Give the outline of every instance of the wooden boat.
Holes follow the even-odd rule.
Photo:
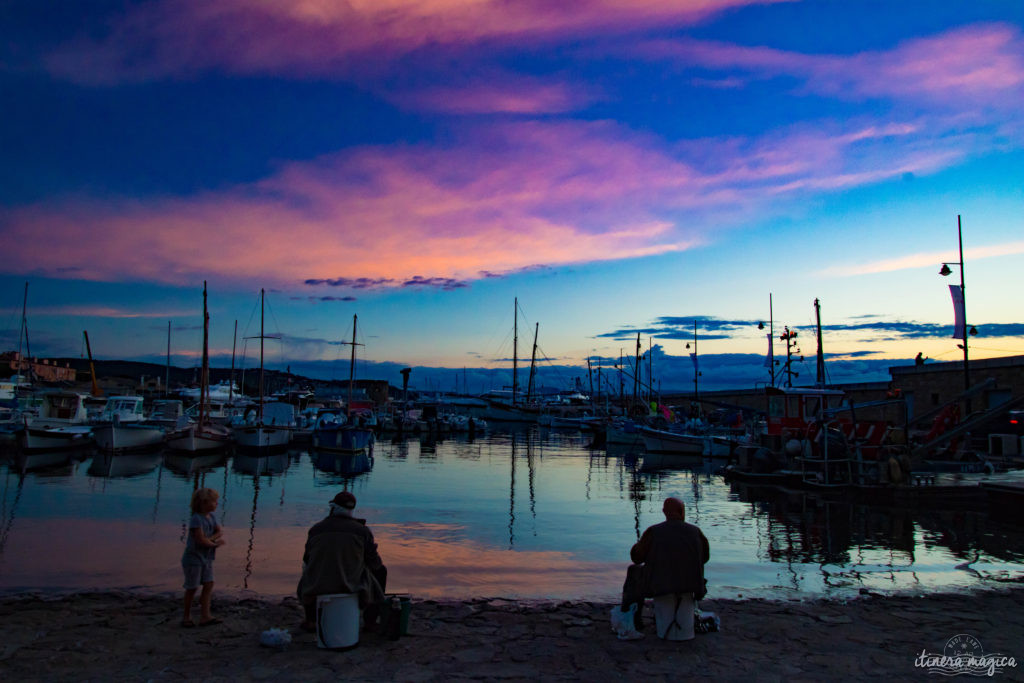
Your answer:
[[[703,435],[654,429],[649,427],[642,427],[639,431],[646,450],[652,453],[669,453],[681,455],[700,456],[704,454],[706,437]]]
[[[265,291],[261,289],[261,312],[260,349],[259,398],[252,424],[247,423],[235,426],[234,436],[237,446],[243,450],[263,454],[282,451],[287,448],[292,439],[292,431],[295,425],[294,407],[289,404],[276,402],[272,404],[265,403],[264,386],[264,341],[267,337],[264,333],[264,313]]]
[[[191,453],[203,453],[227,447],[231,442],[231,429],[223,425],[211,422],[205,410],[208,398],[209,378],[209,315],[207,309],[207,296],[206,283],[204,280],[203,301],[203,343],[199,410],[197,421],[186,426],[168,435],[167,444],[170,449]]]
[[[374,442],[374,428],[376,421],[372,414],[358,414],[353,411],[353,392],[356,349],[357,316],[353,315],[353,328],[348,397],[344,415],[339,410],[327,409],[320,411],[313,428],[311,437],[313,448],[346,453],[357,453],[371,448]]]

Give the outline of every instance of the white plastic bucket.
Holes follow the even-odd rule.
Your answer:
[[[360,613],[358,599],[358,594],[329,594],[318,596],[316,609],[317,619],[317,647],[328,649],[349,649],[358,645],[359,635]]]
[[[654,597],[654,609],[656,628],[658,636],[663,639],[678,641],[689,640],[695,638],[694,625],[694,601],[691,593],[686,593],[681,596],[677,609],[677,598],[673,593]]]

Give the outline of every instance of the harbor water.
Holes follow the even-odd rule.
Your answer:
[[[641,452],[592,448],[585,434],[534,429],[497,431],[475,438],[377,440],[371,455],[343,456],[296,447],[281,455],[260,457],[226,454],[196,458],[166,452],[108,456],[89,451],[22,457],[6,452],[0,466],[0,592],[27,590],[133,589],[163,592],[179,590],[190,496],[197,485],[221,491],[219,514],[228,544],[216,551],[216,590],[276,597],[295,593],[307,528],[326,514],[328,501],[340,490],[351,490],[359,500],[355,515],[366,518],[389,570],[388,590],[421,598],[618,599],[632,544],[646,526],[662,521],[661,504],[667,495],[683,499],[688,520],[700,526],[710,541],[709,594],[714,597],[812,598],[853,596],[863,591],[911,593],[988,589],[1024,579],[1024,529],[991,516],[986,510],[878,508],[803,493],[730,485],[720,476],[721,460],[648,458]]]

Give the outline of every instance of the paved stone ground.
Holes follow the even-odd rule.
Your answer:
[[[610,631],[609,605],[583,602],[521,603],[496,598],[457,602],[414,601],[409,635],[393,642],[375,634],[364,635],[358,648],[345,652],[319,651],[312,636],[296,630],[301,611],[294,598],[278,602],[214,597],[214,613],[224,619],[223,625],[182,630],[177,598],[128,594],[82,594],[59,597],[25,596],[0,600],[0,681],[85,680],[333,681],[339,678],[370,681],[513,680],[656,680],[703,679],[757,681],[859,679],[941,679],[914,665],[923,650],[941,655],[948,639],[963,632],[978,639],[986,652],[1024,658],[1024,588],[970,595],[935,595],[921,598],[868,596],[848,602],[703,601],[702,608],[719,613],[723,630],[682,643],[659,641],[648,624],[644,640],[620,642]],[[293,628],[293,643],[282,651],[259,646],[258,633],[270,627]],[[1024,680],[1024,663],[1002,671],[1002,680]]]

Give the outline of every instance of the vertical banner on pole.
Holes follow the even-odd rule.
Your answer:
[[[953,302],[955,322],[954,333],[952,336],[955,339],[964,339],[965,317],[965,311],[963,291],[959,285],[949,285],[951,296]]]

